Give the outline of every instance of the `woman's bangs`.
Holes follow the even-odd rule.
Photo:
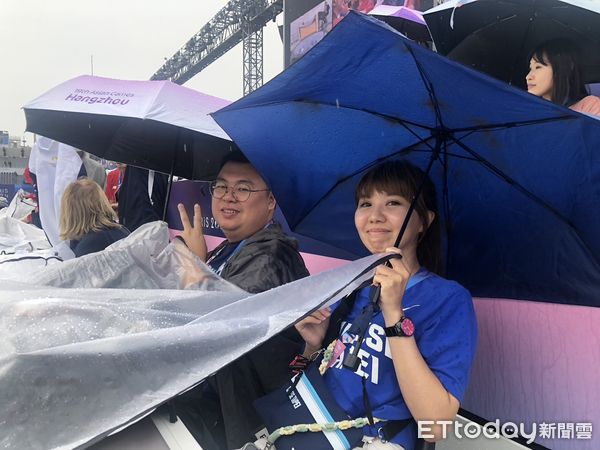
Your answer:
[[[389,195],[398,195],[403,197],[408,200],[414,198],[414,193],[407,182],[409,173],[400,174],[397,167],[393,168],[387,165],[383,165],[378,168],[368,173],[361,181],[357,187],[355,195],[355,202],[358,204],[359,199],[371,196],[376,192],[384,192]]]

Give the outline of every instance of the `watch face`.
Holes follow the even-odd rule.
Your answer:
[[[414,334],[415,328],[413,322],[408,318],[406,317],[401,321],[400,326],[402,333],[406,336],[411,336]]]

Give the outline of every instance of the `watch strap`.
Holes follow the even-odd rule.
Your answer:
[[[395,325],[388,327],[383,328],[387,337],[411,337],[414,333],[414,325],[411,319],[403,315],[400,319]]]

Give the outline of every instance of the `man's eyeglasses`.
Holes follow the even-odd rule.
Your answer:
[[[240,202],[244,202],[248,200],[252,192],[263,192],[270,191],[270,189],[252,189],[249,185],[241,183],[231,187],[226,184],[222,182],[214,182],[210,184],[210,192],[213,198],[218,199],[222,199],[227,193],[231,191],[232,195],[236,201]]]

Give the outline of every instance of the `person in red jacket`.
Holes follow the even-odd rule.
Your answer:
[[[117,211],[118,203],[117,194],[121,186],[122,182],[125,172],[126,168],[126,164],[120,163],[116,163],[117,168],[113,170],[108,173],[106,182],[105,193],[113,209]]]

